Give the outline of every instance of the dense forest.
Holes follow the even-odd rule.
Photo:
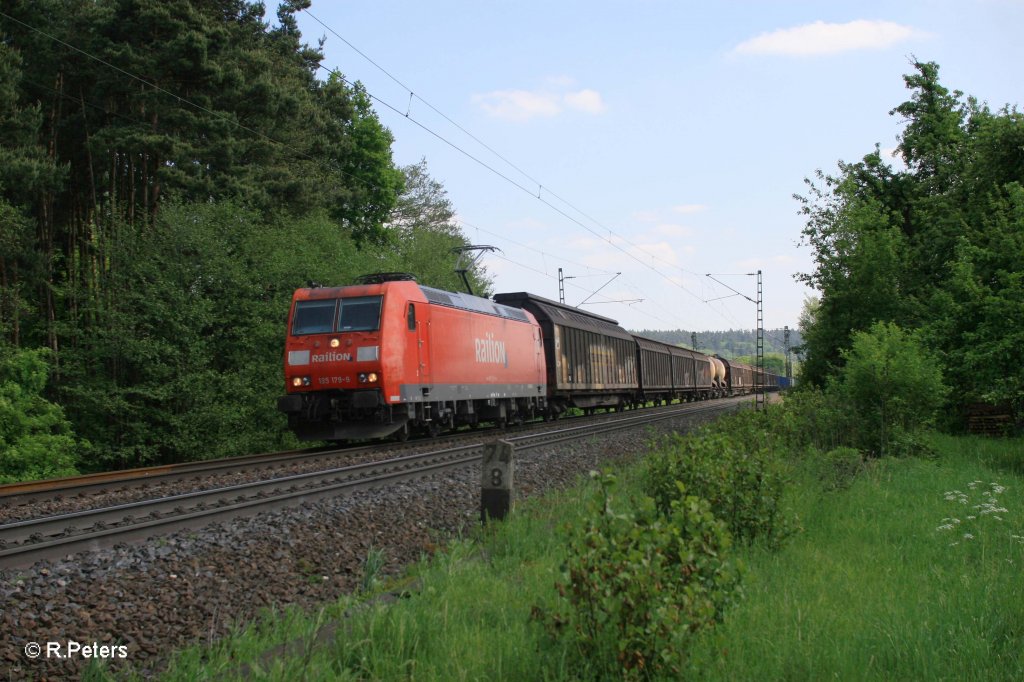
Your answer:
[[[840,163],[838,175],[819,173],[807,182],[807,195],[798,196],[806,222],[803,242],[813,250],[814,270],[799,277],[821,293],[802,312],[803,378],[811,384],[825,385],[847,361],[852,338],[882,322],[909,331],[937,357],[949,386],[951,406],[957,409],[974,402],[1005,404],[1020,410],[1024,401],[1024,116],[1013,107],[993,111],[985,104],[941,84],[937,64],[917,62],[905,82],[912,95],[890,112],[905,123],[897,151],[903,164],[887,163],[877,147],[857,163]]]
[[[293,444],[274,408],[281,381],[282,326],[293,289],[310,281],[342,285],[369,271],[409,271],[435,287],[460,288],[450,248],[465,244],[442,186],[430,177],[425,163],[397,168],[391,157],[392,135],[379,121],[364,90],[336,73],[320,73],[321,50],[303,43],[294,18],[308,0],[282,4],[273,28],[264,17],[264,4],[239,0],[9,0],[0,14],[0,476],[19,478],[276,449]],[[487,290],[486,277],[475,272],[475,289]]]
[[[369,271],[409,271],[434,287],[459,288],[450,248],[466,244],[442,185],[431,178],[425,162],[401,169],[391,159],[392,134],[380,123],[362,86],[321,68],[322,48],[304,43],[294,17],[310,0],[283,3],[272,26],[261,3],[241,0],[6,0],[0,20],[0,478],[24,478],[277,449],[294,444],[273,404],[281,386],[281,331],[291,291],[309,281],[342,285]],[[799,197],[816,268],[801,278],[821,293],[804,311],[801,332],[790,339],[803,352],[803,379],[822,385],[843,365],[854,334],[886,321],[912,331],[940,356],[954,400],[1021,403],[1024,371],[1024,124],[1016,109],[992,110],[938,83],[938,65],[919,63],[906,79],[912,97],[892,111],[906,122],[899,149],[904,167],[887,164],[877,147],[858,163],[840,164],[838,175],[818,174]],[[754,354],[753,331],[698,333],[697,349],[735,358]],[[644,335],[690,346],[690,335],[643,331]],[[782,354],[781,329],[766,335],[766,352]],[[490,289],[484,272],[471,272],[477,292]]]

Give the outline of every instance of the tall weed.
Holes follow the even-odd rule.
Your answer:
[[[644,491],[655,500],[658,509],[665,514],[671,513],[673,503],[680,499],[680,482],[687,492],[708,501],[712,513],[724,522],[737,540],[747,542],[762,540],[774,545],[792,531],[793,523],[782,510],[781,503],[785,479],[783,466],[773,449],[763,446],[751,445],[747,439],[737,438],[731,433],[720,433],[715,430],[704,430],[693,436],[673,436],[664,441],[660,450],[651,457],[643,481]]]
[[[563,579],[558,585],[560,606],[542,617],[557,637],[570,639],[580,657],[580,670],[596,678],[645,679],[652,676],[679,676],[694,632],[721,619],[723,611],[737,596],[741,569],[725,553],[731,542],[726,526],[715,518],[706,502],[679,490],[667,514],[662,514],[650,497],[620,504],[614,496],[615,477],[608,473],[600,478],[601,490],[589,506],[587,516],[570,541]]]

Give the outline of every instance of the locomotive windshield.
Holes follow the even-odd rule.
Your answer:
[[[292,325],[292,335],[304,335],[337,332],[374,331],[379,330],[382,296],[366,296],[338,299],[307,301],[299,301],[296,305]]]
[[[367,296],[341,299],[338,323],[338,331],[344,332],[355,331],[374,331],[379,328],[382,296]]]
[[[299,335],[332,332],[337,300],[319,300],[317,301],[301,301],[296,304],[292,327],[292,335]]]

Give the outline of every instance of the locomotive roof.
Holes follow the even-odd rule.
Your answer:
[[[448,307],[497,316],[522,322],[531,322],[522,309],[499,304],[484,298],[462,293],[446,291],[420,285],[421,290],[429,302]]]

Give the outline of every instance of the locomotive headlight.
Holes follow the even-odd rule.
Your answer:
[[[370,383],[375,383],[378,381],[378,377],[377,373],[373,372],[371,372],[367,374],[367,381]]]
[[[300,377],[295,377],[292,379],[292,383],[293,387],[298,387],[302,386],[302,378]]]
[[[366,383],[367,381],[367,374],[365,373],[360,373],[358,376],[358,381],[361,383]]]
[[[340,345],[340,339],[336,338],[332,338],[329,343],[330,347],[333,348],[338,348]]]

